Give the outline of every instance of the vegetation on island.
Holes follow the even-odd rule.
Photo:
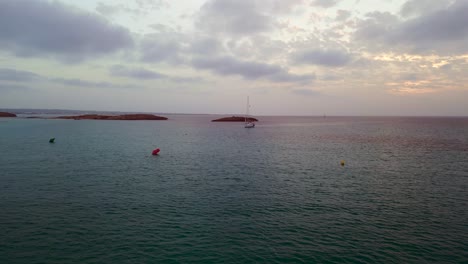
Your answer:
[[[86,115],[68,116],[60,116],[55,118],[60,119],[64,119],[85,120],[168,120],[168,118],[154,115],[150,114],[135,114],[113,115],[108,115],[88,114],[84,114]]]
[[[233,116],[231,117],[226,117],[213,120],[211,121],[214,122],[244,122],[246,121],[246,117],[242,116]],[[251,117],[247,117],[247,122],[256,122],[259,121],[255,118]]]

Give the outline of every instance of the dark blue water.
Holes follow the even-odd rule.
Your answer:
[[[264,117],[255,129],[245,129],[240,123],[210,123],[211,116],[174,116],[168,121],[124,121],[0,119],[0,263],[315,263],[468,263],[468,118],[342,118]],[[149,155],[156,146],[162,150],[157,158]],[[49,137],[56,137],[56,144],[48,144]],[[340,160],[345,160],[346,166],[340,166]]]

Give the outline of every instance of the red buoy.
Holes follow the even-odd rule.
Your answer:
[[[158,148],[152,151],[152,155],[158,155],[158,154],[160,151],[160,149]]]

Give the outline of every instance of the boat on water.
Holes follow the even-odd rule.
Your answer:
[[[249,97],[247,97],[247,107],[246,111],[245,122],[244,127],[247,128],[254,128],[255,126],[254,120],[253,122],[252,119],[249,118],[249,110],[250,106],[249,101]]]

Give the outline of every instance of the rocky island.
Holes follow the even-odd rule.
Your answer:
[[[17,117],[16,114],[5,112],[0,112],[0,117]]]
[[[136,114],[114,115],[106,115],[90,114],[86,114],[88,115],[66,116],[60,116],[55,118],[58,119],[64,119],[85,120],[166,120],[169,118],[154,115],[150,114]]]
[[[212,122],[244,122],[246,121],[246,117],[240,116],[233,116],[231,117],[220,118],[218,119],[212,120]],[[258,120],[252,117],[247,117],[247,122],[257,122]]]

